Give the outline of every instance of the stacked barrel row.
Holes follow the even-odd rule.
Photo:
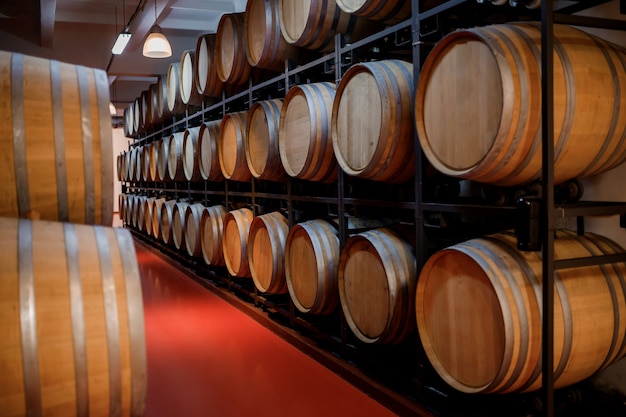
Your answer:
[[[0,366],[0,416],[46,415],[139,416],[144,415],[146,387],[146,356],[141,285],[133,241],[129,231],[110,227],[113,219],[113,200],[112,137],[109,88],[106,71],[0,50],[0,99],[3,116],[0,120],[0,148],[3,154],[0,169]]]
[[[377,228],[352,235],[340,251],[337,225],[332,221],[316,219],[299,223],[290,228],[286,217],[280,212],[272,212],[256,216],[248,207],[229,211],[222,205],[206,206],[197,202],[170,200],[164,198],[121,194],[120,199],[120,215],[126,224],[163,243],[172,246],[194,258],[201,258],[209,266],[225,266],[232,276],[252,279],[257,289],[264,294],[289,294],[298,311],[308,314],[331,314],[341,305],[350,326],[356,336],[365,343],[394,344],[406,339],[416,328],[414,310],[416,279],[416,266],[413,247],[391,228]]]
[[[343,33],[352,38],[361,37],[380,28],[380,24],[393,24],[410,17],[410,0],[384,1],[380,0],[315,2],[272,0],[249,0],[244,13],[224,14],[220,20],[215,34],[206,34],[199,37],[194,49],[184,50],[179,62],[170,64],[167,74],[162,75],[125,110],[125,134],[129,137],[137,137],[149,130],[152,126],[159,125],[188,110],[193,111],[212,98],[221,98],[223,92],[231,94],[248,85],[249,79],[262,77],[268,74],[284,71],[286,60],[296,64],[304,56],[309,57],[334,49],[334,34]]]
[[[397,61],[354,64],[337,84],[316,83],[291,87],[284,99],[278,120],[278,174],[268,180],[279,181],[286,176],[315,181],[334,182],[337,163],[347,174],[380,181],[408,181],[415,169],[413,143],[414,128],[427,160],[440,172],[453,177],[504,186],[524,185],[537,179],[541,172],[541,35],[537,24],[523,23],[459,30],[449,35],[436,45],[424,64],[414,92],[411,65]],[[541,383],[541,258],[518,251],[509,232],[465,242],[437,252],[427,261],[409,305],[388,296],[397,290],[397,274],[411,264],[410,255],[396,265],[392,260],[404,251],[396,244],[377,245],[387,233],[376,230],[352,236],[341,249],[334,246],[335,229],[319,221],[296,224],[288,230],[282,262],[288,291],[297,309],[310,314],[324,314],[340,303],[350,327],[359,338],[368,342],[391,343],[402,340],[405,328],[393,318],[396,306],[401,305],[404,312],[401,322],[411,321],[405,309],[415,307],[417,325],[427,356],[441,377],[462,392],[508,392],[537,390]],[[593,175],[610,169],[626,161],[626,54],[624,49],[570,27],[556,25],[554,55],[555,183]],[[626,264],[613,264],[559,271],[555,288],[555,386],[574,384],[626,356]],[[239,210],[226,213],[232,225],[229,242],[220,245],[230,274],[253,277],[254,248],[269,232],[252,232],[253,213]],[[267,156],[277,148],[273,145],[254,146],[249,135],[232,134],[231,149],[223,154],[217,141],[220,171],[223,178],[245,181],[256,171],[245,153]],[[584,236],[558,231],[555,250],[557,259],[624,253],[624,249],[604,238],[589,234]],[[328,274],[318,272],[333,265],[338,258],[337,292],[325,292]],[[233,115],[228,127],[221,125],[222,131],[238,132],[242,117]],[[315,287],[298,281],[308,270],[315,276]],[[271,124],[263,118],[254,122],[248,117],[247,126]],[[274,250],[260,249],[255,252],[266,256]],[[304,256],[311,247],[319,253],[314,256]],[[365,309],[358,303],[375,298]],[[271,271],[275,264],[267,261],[264,268]],[[227,262],[228,252],[239,256]],[[393,249],[383,255],[383,247]],[[346,276],[359,276],[349,282]],[[298,264],[298,275],[291,273]]]
[[[338,163],[347,174],[387,182],[400,182],[408,180],[414,173],[414,128],[411,122],[413,79],[411,64],[399,59],[354,65],[348,72],[336,90],[334,84],[326,82],[298,85],[291,88],[284,100],[276,99],[257,102],[247,111],[226,114],[222,120],[209,122],[132,149],[118,156],[118,179],[123,181],[222,180],[248,181],[253,178],[280,182],[289,176],[312,181],[330,182],[336,180]],[[371,105],[364,108],[359,105],[366,101]]]

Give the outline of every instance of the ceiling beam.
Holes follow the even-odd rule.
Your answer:
[[[40,24],[40,46],[46,48],[52,48],[54,31],[56,4],[56,0],[39,0]]]

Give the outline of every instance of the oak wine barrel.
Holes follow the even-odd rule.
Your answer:
[[[143,150],[142,152],[143,156],[142,169],[142,181],[152,181],[150,169],[152,152],[153,143],[150,143],[143,146]]]
[[[248,114],[245,139],[245,148],[247,164],[252,176],[258,179],[274,181],[282,181],[288,177],[280,159],[279,138],[280,116],[282,105],[282,100],[278,99],[270,100],[257,102],[253,104]]]
[[[149,169],[149,176],[152,181],[160,181],[158,173],[158,160],[160,143],[162,139],[158,139],[152,143],[150,148]]]
[[[202,103],[203,96],[197,92],[197,87],[194,82],[195,55],[195,51],[191,50],[185,50],[181,56],[180,67],[179,89],[182,103],[187,106],[200,107]]]
[[[198,137],[201,127],[197,127],[189,128],[184,131],[183,145],[182,149],[183,169],[184,175],[187,181],[197,181],[201,179],[200,166],[200,160],[199,162],[200,155],[197,147],[198,141]]]
[[[165,241],[162,232],[161,221],[164,209],[166,212],[169,210],[162,207],[167,206],[173,207],[177,200],[170,200],[156,199],[153,204],[152,217],[152,235],[157,239],[161,241]]]
[[[174,62],[169,65],[167,73],[167,93],[166,97],[168,110],[172,115],[183,114],[185,111],[185,107],[180,92],[180,62]]]
[[[539,178],[541,171],[541,33],[537,23],[513,23],[456,31],[447,36],[437,44],[424,64],[418,84],[415,102],[415,119],[421,146],[432,165],[444,174],[480,182],[509,186],[525,184]],[[557,184],[576,178],[582,178],[608,170],[626,160],[626,78],[626,54],[622,48],[572,27],[554,25],[554,177]],[[458,100],[457,91],[463,91],[463,100]]]
[[[345,12],[369,19],[383,22],[389,25],[399,23],[411,17],[411,0],[335,0],[337,5]]]
[[[279,132],[279,146],[281,161],[285,170],[290,176],[311,181],[332,182],[337,178],[337,163],[334,155],[331,134],[331,124],[333,101],[335,97],[335,84],[326,82],[293,86],[286,95],[281,112]]]
[[[180,201],[174,205],[172,212],[172,220],[171,224],[172,234],[172,240],[174,245],[176,249],[181,249],[185,244],[185,230],[186,210],[189,205],[190,204],[186,202]]]
[[[197,203],[186,206],[184,225],[185,229],[185,246],[188,254],[192,257],[200,257],[202,254],[201,237],[201,232],[200,225],[202,217],[202,214],[205,208],[203,204]]]
[[[221,122],[220,129],[220,135],[218,143],[219,162],[222,173],[225,178],[236,181],[249,181],[251,178],[251,174],[247,164],[245,146],[245,140],[248,112],[244,111],[243,112],[229,113],[225,115]]]
[[[0,146],[4,157],[0,169],[0,217],[33,217],[77,223],[111,225],[113,220],[113,157],[109,89],[105,71],[9,52],[0,52],[0,101],[4,110],[0,123]]]
[[[179,132],[171,134],[168,148],[167,163],[169,178],[175,181],[185,181],[185,175],[183,167],[183,144],[185,132]]]
[[[244,13],[223,14],[218,24],[215,43],[216,62],[217,72],[218,76],[223,83],[234,85],[242,85],[248,83],[251,73],[251,67],[246,57],[244,25]]]
[[[158,143],[157,167],[158,181],[171,181],[168,168],[169,154],[169,148],[171,140],[171,136],[166,136],[156,143]]]
[[[362,32],[367,24],[364,20],[344,12],[338,7],[335,1],[287,0],[279,0],[279,8],[280,28],[285,40],[290,44],[308,49],[323,51],[328,51],[334,49],[334,43],[335,35],[341,33],[348,35]]]
[[[215,44],[216,34],[206,34],[199,37],[197,42],[195,55],[196,59],[194,63],[195,69],[194,74],[197,91],[204,96],[215,97],[221,97],[224,87],[223,83],[219,78],[217,71],[217,66]]]
[[[297,224],[290,229],[286,242],[284,258],[285,275],[289,293],[292,301],[298,310],[304,313],[317,314],[329,314],[334,312],[339,302],[337,275],[340,255],[338,232],[329,222],[322,220],[312,220]]]
[[[250,227],[253,217],[253,211],[247,208],[242,208],[237,210],[229,211],[224,218],[223,223],[222,245],[226,267],[231,275],[239,277],[250,277],[250,273],[248,257],[247,244]]]
[[[22,219],[0,218],[0,292],[2,299],[0,303],[0,330],[3,348],[0,352],[3,371],[0,375],[0,409],[3,415],[81,415],[104,416],[115,410],[117,415],[129,417],[143,415],[145,406],[147,368],[142,293],[133,239],[126,229]]]
[[[357,64],[351,67],[342,78],[335,97],[332,114],[332,134],[334,154],[343,171],[350,175],[379,181],[397,183],[409,180],[415,173],[415,163],[413,109],[413,64],[398,60],[381,61]]]
[[[416,296],[416,316],[421,339],[429,360],[442,378],[453,387],[463,392],[474,393],[532,391],[540,388],[542,379],[541,341],[542,269],[541,252],[522,252],[517,250],[517,239],[513,233],[501,233],[461,243],[438,252],[427,261],[419,277]],[[626,355],[626,329],[623,325],[626,315],[626,262],[557,270],[554,279],[554,387],[558,388],[581,381]],[[609,239],[593,234],[578,235],[570,231],[557,231],[555,242],[555,260],[623,253],[623,249]]]
[[[286,42],[281,32],[280,25],[279,0],[248,0],[244,17],[246,57],[251,66],[281,72],[285,72],[285,60],[289,60],[295,63],[299,53],[298,48]]]
[[[168,200],[167,204],[163,204],[161,208],[160,222],[160,226],[159,228],[162,242],[167,245],[170,245],[174,243],[173,238],[173,227],[174,209],[177,203],[177,200],[171,200],[172,202],[171,204]]]
[[[248,239],[247,253],[251,275],[257,289],[262,293],[275,294],[283,294],[288,292],[284,271],[284,254],[286,241],[289,230],[288,219],[279,212],[273,212],[255,217],[251,224]]]
[[[159,75],[157,82],[157,86],[156,109],[157,117],[160,123],[164,123],[170,119],[172,115],[168,107],[167,98],[167,91],[168,87],[167,80],[167,74]]]
[[[207,265],[223,266],[225,263],[223,251],[222,239],[224,227],[223,222],[227,212],[224,206],[219,205],[209,207],[205,207],[202,213],[200,225],[200,234],[202,254],[204,260]]]
[[[217,120],[203,123],[200,127],[197,140],[197,148],[199,168],[202,179],[210,181],[220,181],[224,179],[219,160],[218,144],[220,137],[220,132],[221,120]]]
[[[338,283],[341,305],[349,327],[358,339],[366,343],[396,344],[404,340],[413,333],[416,327],[415,314],[415,295],[417,276],[417,270],[413,247],[388,228],[380,228],[357,234],[349,238],[341,252],[338,270]]]

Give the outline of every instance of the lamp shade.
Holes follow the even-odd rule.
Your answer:
[[[155,24],[152,28],[143,46],[143,55],[150,58],[166,58],[171,56],[172,54],[171,46],[169,42],[158,25]]]

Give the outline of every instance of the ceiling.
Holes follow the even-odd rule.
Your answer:
[[[184,50],[195,49],[197,38],[202,34],[216,32],[220,17],[225,13],[244,12],[248,0],[23,0],[0,0],[0,49],[57,60],[68,63],[107,70],[111,87],[111,96],[121,116],[125,107],[156,81],[156,76],[166,73],[170,63],[179,61]],[[142,56],[142,45],[155,20],[155,2],[158,23],[171,43],[173,55],[165,59],[153,59]],[[127,25],[132,37],[122,55],[112,55],[111,50],[117,36]]]

